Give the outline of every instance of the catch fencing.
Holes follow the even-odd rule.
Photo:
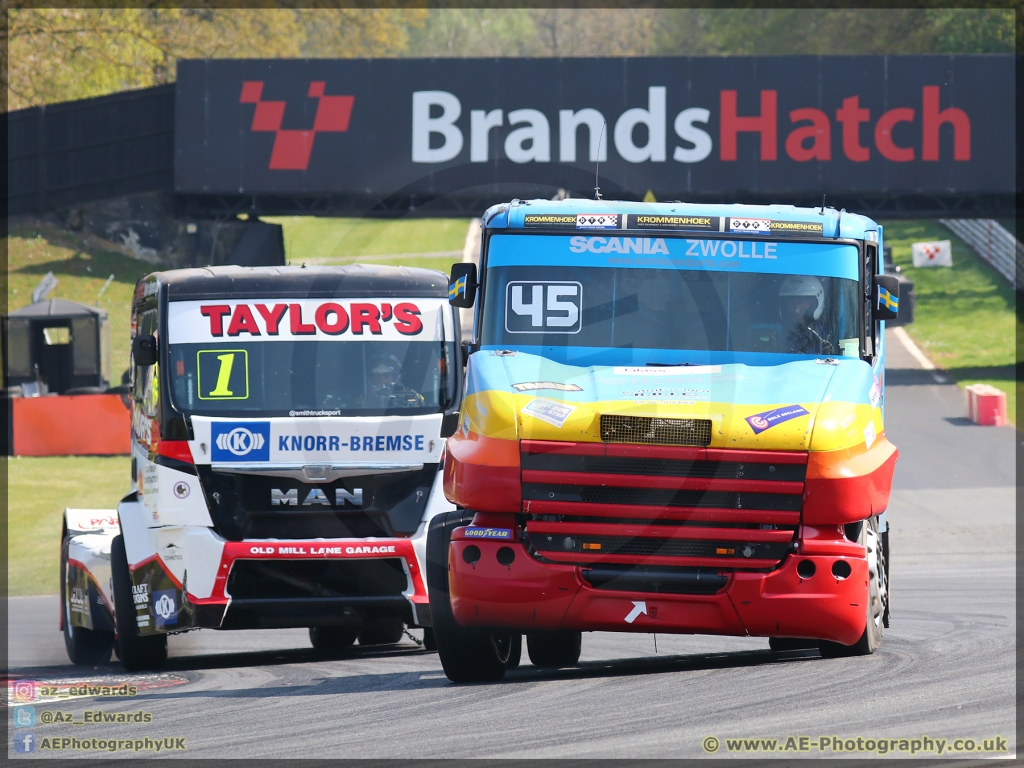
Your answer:
[[[991,219],[940,219],[940,223],[944,225],[971,247],[984,260],[994,268],[1018,290],[1023,287],[1018,276],[1024,273],[1024,247],[1014,235],[996,221]]]

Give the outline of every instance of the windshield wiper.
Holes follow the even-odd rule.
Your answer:
[[[644,364],[648,367],[679,367],[696,365],[690,362],[674,363],[649,362]]]

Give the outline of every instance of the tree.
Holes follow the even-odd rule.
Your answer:
[[[11,9],[8,18],[8,34],[2,62],[10,109],[89,97],[172,82],[179,58],[257,57],[261,58],[395,56],[407,48],[409,30],[421,25],[427,13],[422,10],[358,9],[41,9],[28,7]]]

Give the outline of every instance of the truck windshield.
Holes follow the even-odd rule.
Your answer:
[[[576,357],[585,350],[632,350],[636,353],[614,357],[624,363],[677,362],[665,349],[705,353],[779,353],[791,355],[859,356],[860,352],[858,301],[858,250],[853,245],[661,238],[576,237],[496,235],[489,240],[481,343],[485,346],[542,347],[537,353],[557,358]]]
[[[341,303],[307,301],[249,304],[242,302],[171,302],[168,314],[168,363],[173,404],[181,412],[223,416],[356,416],[411,415],[440,412],[449,407],[455,395],[455,336],[440,300],[390,305],[386,302]]]

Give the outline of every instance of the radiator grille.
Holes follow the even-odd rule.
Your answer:
[[[600,420],[601,437],[604,442],[659,445],[694,446],[710,446],[712,422],[706,419],[672,419],[615,415],[601,415]]]

